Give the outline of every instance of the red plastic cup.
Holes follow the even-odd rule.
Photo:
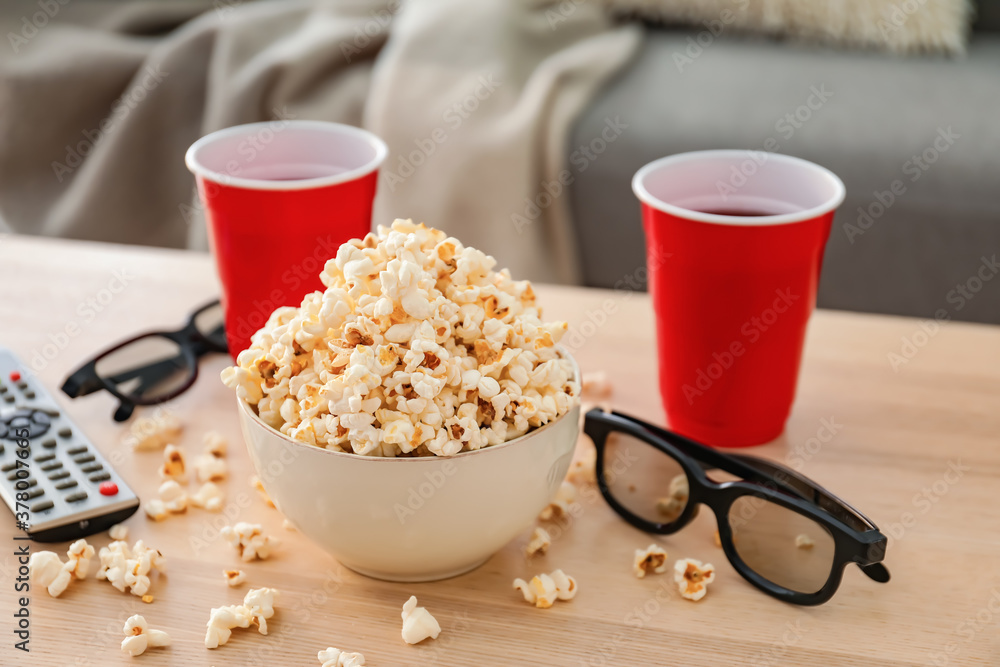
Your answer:
[[[781,434],[793,403],[807,323],[814,308],[824,249],[835,210],[846,195],[842,181],[829,170],[804,160],[783,155],[732,150],[715,150],[672,155],[643,166],[633,178],[633,190],[642,203],[650,290],[656,318],[661,396],[670,426],[679,433],[710,445],[730,447],[755,445],[771,441]]]
[[[355,127],[319,121],[278,121],[233,126],[210,134],[196,141],[186,153],[186,165],[195,174],[208,225],[210,243],[220,276],[228,345],[233,357],[249,346],[251,337],[277,307],[298,305],[308,292],[325,289],[318,276],[328,258],[334,257],[340,245],[349,239],[362,237],[369,232],[378,170],[388,151],[384,142],[375,135]]]

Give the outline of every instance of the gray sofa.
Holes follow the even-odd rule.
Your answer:
[[[684,53],[695,30],[651,28],[636,60],[609,85],[576,124],[571,137],[571,151],[599,136],[609,116],[630,126],[583,170],[575,167],[570,201],[588,286],[612,287],[643,263],[644,243],[639,207],[629,187],[632,174],[645,163],[670,153],[713,148],[762,149],[765,140],[773,136],[781,152],[818,162],[842,176],[848,195],[835,220],[827,248],[819,296],[820,307],[930,317],[941,308],[953,319],[1000,324],[1000,266],[991,263],[994,255],[1000,256],[1000,32],[976,28],[966,58],[910,57],[797,45],[748,35],[722,35],[679,71],[673,54]],[[825,89],[825,100],[793,123],[785,117],[806,103],[813,89]],[[906,190],[886,207],[886,192],[897,178]],[[987,13],[1000,7],[994,3],[980,12],[980,22],[997,21]]]

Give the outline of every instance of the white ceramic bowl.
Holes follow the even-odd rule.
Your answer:
[[[265,424],[245,402],[238,400],[242,428],[254,467],[274,504],[298,529],[352,570],[376,578],[397,581],[428,581],[455,576],[475,568],[532,524],[539,512],[552,500],[570,465],[579,430],[579,406],[550,423],[506,443],[448,457],[381,458],[334,452],[293,440]]]

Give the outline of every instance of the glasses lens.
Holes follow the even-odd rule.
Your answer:
[[[783,506],[756,496],[741,496],[731,506],[728,519],[733,536],[734,547],[738,555],[749,568],[778,586],[800,593],[814,593],[820,590],[828,580],[833,567],[835,546],[833,537],[825,527],[810,518]]]
[[[104,380],[114,386],[123,395],[137,402],[155,402],[170,396],[189,382],[195,370],[190,366],[179,344],[168,338],[157,335],[143,337],[100,358],[96,363],[96,372]]]
[[[645,520],[656,523],[671,523],[679,518],[688,503],[688,481],[685,471],[674,458],[651,445],[628,434],[613,432],[607,438],[604,451],[603,474],[612,496],[627,510]]]
[[[224,314],[220,303],[216,302],[195,315],[194,322],[197,331],[205,338],[215,345],[225,349],[226,345],[226,341],[224,327]]]

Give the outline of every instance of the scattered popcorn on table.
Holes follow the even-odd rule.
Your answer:
[[[49,551],[39,551],[30,554],[28,566],[30,580],[33,584],[47,589],[50,596],[58,597],[65,591],[72,579],[72,563],[64,564],[56,553]]]
[[[207,630],[205,640],[205,646],[209,649],[214,649],[227,643],[230,638],[234,628],[248,628],[252,619],[249,611],[244,605],[230,605],[211,609],[210,617],[207,623]]]
[[[140,615],[133,615],[126,620],[123,630],[125,637],[121,644],[121,651],[133,657],[140,655],[145,652],[147,648],[165,647],[170,645],[171,641],[168,633],[158,630],[150,629],[145,619]]]
[[[228,441],[222,434],[217,431],[212,430],[205,433],[203,437],[203,442],[206,453],[220,458],[226,456],[228,448]]]
[[[245,582],[247,577],[246,573],[244,571],[236,569],[231,569],[229,570],[224,570],[223,573],[228,586],[231,587],[236,587]]]
[[[261,497],[270,507],[274,508],[275,506],[265,489],[262,482],[258,476],[255,475],[250,477],[250,483],[257,491]]]
[[[713,537],[713,542],[716,547],[722,548],[721,538],[720,534],[718,530],[715,530]]]
[[[153,571],[165,572],[167,559],[157,550],[146,547],[142,540],[138,540],[132,548],[124,541],[113,542],[99,550],[100,567],[96,575],[97,580],[107,580],[118,590],[124,592],[128,589],[130,593],[139,597],[145,596],[148,592],[151,584],[150,575]]]
[[[597,482],[596,469],[597,452],[593,444],[585,434],[582,433],[576,447],[566,479],[572,483],[593,484]]]
[[[274,599],[278,596],[279,592],[275,589],[271,588],[262,588],[258,589],[251,589],[246,595],[244,599],[244,606],[248,611],[253,622],[257,624],[260,634],[267,635],[267,625],[266,621],[274,615]]]
[[[220,532],[224,539],[236,548],[242,560],[248,562],[257,559],[263,560],[269,557],[273,548],[280,544],[277,539],[262,534],[262,529],[260,525],[240,522],[232,526],[224,526]]]
[[[551,538],[549,534],[544,528],[536,527],[533,532],[530,540],[525,549],[525,555],[529,558],[537,554],[544,555],[551,545]]]
[[[225,459],[216,456],[212,454],[203,454],[195,458],[194,465],[198,480],[203,483],[225,479],[228,474],[228,465]]]
[[[186,481],[187,475],[186,470],[185,457],[182,450],[174,444],[167,444],[164,450],[164,462],[159,471],[160,479],[171,480],[175,480],[181,482]]]
[[[150,450],[162,448],[169,443],[176,441],[182,431],[182,426],[178,418],[172,413],[166,410],[160,409],[152,417],[139,417],[132,424],[129,432],[123,441],[137,450]]]
[[[261,634],[267,635],[267,625],[266,621],[274,615],[274,600],[278,595],[278,590],[270,588],[251,589],[246,595],[242,605],[231,605],[211,609],[205,640],[206,648],[213,649],[227,643],[231,636],[232,628],[248,628],[252,623],[256,623]]]
[[[683,473],[673,477],[669,486],[669,497],[657,499],[657,509],[663,518],[664,522],[670,522],[675,520],[679,517],[686,507],[689,495],[689,490],[687,476]]]
[[[345,652],[335,648],[330,647],[326,649],[318,652],[317,658],[322,663],[322,667],[363,667],[365,664],[365,657],[360,653],[355,652],[351,653]]]
[[[142,602],[148,604],[149,604],[153,603],[154,599],[153,595],[146,594],[141,597]]]
[[[65,567],[68,569],[72,576],[81,580],[86,579],[88,572],[91,560],[95,554],[95,548],[87,543],[85,539],[81,539],[72,543],[67,553],[68,561]]]
[[[667,568],[667,552],[656,544],[651,544],[645,549],[636,549],[634,559],[634,573],[639,578],[644,578],[649,571],[658,574],[665,572]]]
[[[188,499],[191,505],[210,511],[218,511],[222,509],[224,499],[224,495],[217,485],[212,482],[206,482],[202,486],[195,494],[191,495]]]
[[[550,574],[541,574],[534,577],[530,582],[526,582],[522,579],[518,578],[514,580],[513,587],[521,592],[525,600],[539,608],[550,608],[556,600],[569,600],[576,596],[577,590],[576,581],[560,569],[554,571]]]
[[[173,513],[182,513],[187,510],[188,498],[186,493],[182,487],[174,479],[169,479],[161,484],[158,490],[159,497],[167,511]]]
[[[161,521],[167,518],[168,512],[165,503],[158,498],[151,498],[142,504],[142,507],[147,516],[154,521]]]
[[[108,530],[109,537],[113,540],[118,541],[127,539],[129,530],[128,527],[122,524],[115,524]]]
[[[556,346],[568,328],[565,322],[543,323],[530,283],[513,281],[508,271],[494,272],[495,259],[432,228],[397,219],[390,227],[343,244],[319,275],[327,290],[309,293],[298,308],[278,308],[237,359],[237,365],[222,371],[223,382],[256,409],[262,420],[289,437],[321,447],[371,456],[447,456],[509,441],[566,413],[578,403],[580,390],[571,361],[561,356]]]
[[[707,592],[707,585],[713,582],[715,577],[715,571],[713,566],[694,559],[680,559],[675,562],[674,569],[674,578],[679,587],[682,597],[689,600],[697,601],[703,598]]]
[[[807,534],[798,534],[795,539],[795,546],[800,549],[812,549],[815,545],[815,541]]]
[[[612,392],[612,386],[605,372],[601,371],[594,371],[592,372],[585,372],[582,374],[581,383],[582,394],[585,398],[592,399],[602,398],[610,396]]]
[[[543,509],[539,516],[540,520],[550,520],[567,515],[569,511],[569,507],[576,499],[577,494],[575,486],[571,483],[567,481],[563,481],[560,486],[555,497],[547,507]]]
[[[411,596],[403,606],[402,615],[403,624],[401,633],[404,641],[409,644],[416,644],[428,638],[436,639],[441,631],[439,623],[424,607],[417,607],[417,600],[416,596]]]

